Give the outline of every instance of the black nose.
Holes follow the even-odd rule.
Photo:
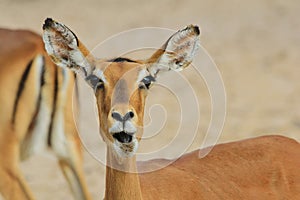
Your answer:
[[[126,121],[132,119],[134,117],[134,113],[131,111],[128,112],[128,114],[127,112],[123,118],[123,121]]]
[[[124,121],[122,122],[132,119],[134,117],[134,113],[131,111],[127,112],[122,118],[122,115],[121,114],[115,111],[114,112],[113,111],[111,115],[112,117],[112,118],[118,121],[122,121],[120,122]]]

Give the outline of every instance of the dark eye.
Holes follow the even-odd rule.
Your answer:
[[[149,76],[144,77],[141,81],[139,87],[139,89],[149,89],[152,83],[155,82],[155,81],[154,77],[153,77],[149,75]]]
[[[104,88],[104,84],[102,80],[97,77],[98,76],[91,74],[93,75],[88,75],[90,76],[86,77],[86,81],[91,85],[95,92],[99,89],[103,89]]]
[[[104,84],[102,80],[99,79],[99,81],[95,86],[94,88],[95,90],[102,89],[104,88]]]

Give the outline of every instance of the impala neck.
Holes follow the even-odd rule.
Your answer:
[[[141,190],[140,185],[136,164],[136,157],[134,156],[130,158],[122,160],[121,162],[117,160],[115,156],[109,147],[107,150],[107,154],[106,177],[106,183],[105,200],[115,200],[119,199],[130,200],[141,200],[142,198]],[[137,172],[135,173],[129,173],[131,172]],[[115,166],[117,167],[110,167]]]

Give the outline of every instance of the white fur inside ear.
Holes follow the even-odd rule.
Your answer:
[[[87,60],[87,59],[81,52],[78,48],[75,49],[70,51],[69,53],[72,64],[76,66],[76,65],[80,67],[74,67],[72,68],[75,72],[80,73],[81,70],[85,78],[88,74],[91,74],[91,68],[90,64]]]
[[[164,51],[156,63],[153,63],[153,66],[149,69],[152,74],[156,74],[160,71],[165,71],[170,70],[181,71],[190,64],[195,56],[195,54],[198,49],[200,45],[199,36],[199,31],[198,27],[188,26],[188,27],[174,34],[168,41],[165,47]]]
[[[191,63],[194,57],[196,52],[200,46],[199,42],[199,38],[194,36],[190,36],[187,31],[182,31],[184,32],[179,32],[172,37],[169,41],[166,48],[165,53],[161,56],[160,61],[160,66],[163,65],[163,67],[170,67],[168,68],[176,71],[179,71],[183,69],[190,63]]]
[[[68,28],[64,25],[60,23],[53,21],[53,27],[54,31],[52,32],[57,32],[61,35],[64,40],[65,41],[61,41],[66,44],[71,48],[76,48],[78,45],[77,39],[73,32]]]
[[[81,51],[78,46],[78,41],[74,33],[68,28],[64,25],[54,21],[52,21],[50,25],[44,29],[43,39],[45,44],[45,48],[48,54],[52,59],[54,63],[61,67],[70,69],[82,75],[86,78],[88,74],[91,74],[92,68],[90,64],[85,57]]]
[[[62,39],[58,40],[55,32],[49,30],[45,31],[44,30],[43,39],[45,46],[46,51],[50,57],[51,57],[55,64],[56,64],[61,67],[69,67],[71,64],[69,59],[68,58],[68,50],[66,49],[65,48],[62,42]]]
[[[51,38],[53,37],[51,33],[52,32],[45,31],[43,35],[43,40],[45,45],[46,53],[47,51],[48,55],[52,55],[54,54],[54,50],[52,46]]]

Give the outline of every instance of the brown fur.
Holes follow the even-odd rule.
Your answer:
[[[144,199],[208,199],[212,200],[216,199],[259,199],[263,200],[268,199],[300,199],[300,175],[299,171],[300,161],[300,145],[297,141],[281,136],[265,136],[262,137],[224,144],[217,145],[213,149],[207,156],[201,159],[198,158],[199,151],[195,151],[185,155],[169,166],[158,171],[153,172],[140,175],[142,195]],[[142,163],[140,167],[151,167],[151,165],[159,165],[163,160],[154,160],[154,161]]]
[[[35,144],[32,139],[34,136],[32,132],[33,128],[37,126],[36,117],[40,111],[37,103],[42,99],[48,109],[53,111],[53,124],[56,125],[56,114],[60,112],[63,113],[65,141],[65,148],[68,149],[68,156],[62,156],[58,150],[51,145],[56,142],[51,136],[56,133],[54,129],[46,138],[50,141],[51,147],[56,154],[61,167],[67,179],[71,181],[72,176],[78,178],[77,188],[71,188],[77,195],[77,199],[90,199],[82,169],[82,158],[81,147],[74,122],[72,108],[72,96],[74,84],[74,76],[68,72],[69,78],[67,85],[67,93],[63,95],[60,91],[64,80],[62,69],[55,66],[50,60],[44,50],[43,43],[40,36],[29,31],[21,30],[17,31],[0,29],[0,104],[1,108],[0,121],[0,191],[5,199],[22,200],[34,199],[33,195],[25,181],[19,167],[19,160],[25,159],[33,153],[29,150]],[[26,80],[23,84],[23,88],[20,97],[16,100],[16,95],[20,84],[20,80],[28,63],[32,60],[35,62],[39,56],[43,56],[45,68],[44,77],[44,84],[40,90],[37,87],[36,80],[39,80],[38,66],[32,64]],[[57,97],[54,101],[55,83],[55,73],[57,73]],[[16,112],[14,123],[12,121],[14,106],[16,101]],[[43,141],[47,146],[47,141]],[[71,173],[66,172],[71,170]]]
[[[107,145],[107,151],[106,186],[105,199],[109,200],[170,199],[237,199],[300,199],[300,175],[299,171],[300,163],[300,144],[294,140],[278,136],[263,137],[225,144],[217,145],[207,157],[199,159],[199,152],[195,151],[185,155],[170,165],[159,170],[139,175],[135,155],[130,157],[115,155],[119,149],[112,145],[118,145],[109,129],[116,121],[110,114],[116,111],[124,116],[128,110],[134,111],[134,117],[129,121],[141,129],[135,133],[139,140],[142,134],[144,109],[147,93],[147,89],[140,89],[137,84],[138,71],[142,69],[147,70],[149,75],[156,76],[161,70],[184,69],[191,61],[190,57],[194,54],[198,41],[199,29],[191,25],[171,37],[165,45],[146,61],[130,62],[108,62],[101,60],[97,61],[91,57],[87,58],[89,64],[80,67],[89,68],[90,72],[94,73],[90,66],[102,71],[106,81],[101,89],[95,91],[98,107],[101,133]],[[86,51],[82,52],[80,48],[72,46],[73,50],[63,49],[57,43],[62,41],[66,47],[70,42],[69,38],[77,37],[65,26],[51,19],[47,19],[44,28],[44,33],[47,37],[44,41],[49,49],[50,54],[54,51],[54,63],[63,59],[60,52],[69,55],[69,61],[77,62],[73,52],[84,55],[89,55]],[[150,169],[165,164],[167,160],[154,160],[138,164],[140,168]],[[60,66],[77,70],[80,63]],[[122,101],[114,101],[114,90],[118,91],[117,99]],[[122,83],[122,91],[116,89],[118,82]],[[51,35],[61,35],[61,37],[51,37]],[[124,148],[132,143],[124,143]],[[165,47],[169,47],[171,52],[166,51]],[[123,99],[128,99],[127,103],[123,103]]]

